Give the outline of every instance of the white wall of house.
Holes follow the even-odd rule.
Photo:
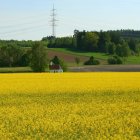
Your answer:
[[[63,70],[61,69],[57,70],[50,70],[50,73],[63,73]]]

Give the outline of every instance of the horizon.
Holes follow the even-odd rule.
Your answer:
[[[58,19],[56,30],[56,37],[72,36],[75,29],[81,31],[85,30],[88,31],[97,31],[104,30],[102,31],[128,29],[132,30],[140,30],[140,24],[139,15],[140,11],[139,7],[140,5],[140,1],[136,0],[123,0],[125,1],[118,0],[117,2],[112,0],[103,1],[101,0],[91,0],[83,1],[77,0],[76,2],[73,0],[69,1],[61,0],[62,1],[55,0],[51,1],[39,0],[41,1],[33,0],[26,0],[22,1],[14,0],[12,2],[9,0],[0,3],[0,10],[1,8],[0,17],[0,39],[3,40],[40,40],[44,37],[52,35],[52,28],[50,25],[51,16],[51,12],[54,3],[57,15],[56,19]]]

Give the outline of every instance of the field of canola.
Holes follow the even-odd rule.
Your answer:
[[[77,140],[140,140],[140,73],[75,73],[53,74],[45,74],[0,74],[0,139],[5,140],[27,140],[33,139],[40,140]]]

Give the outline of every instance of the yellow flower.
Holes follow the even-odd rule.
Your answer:
[[[56,74],[44,73],[10,74],[0,74],[0,138],[5,140],[10,139],[39,139],[43,140],[56,139],[103,139],[103,140],[107,139],[113,140],[140,139],[140,104],[139,106],[140,98],[140,73],[119,73],[70,73]]]

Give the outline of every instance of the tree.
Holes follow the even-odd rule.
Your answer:
[[[18,64],[18,63],[20,60],[23,54],[23,53],[22,49],[15,44],[13,43],[9,43],[11,44],[6,44],[6,45],[1,47],[0,50],[0,66],[4,67],[5,66],[11,67],[19,65]]]
[[[23,66],[21,67],[25,66],[23,67],[28,66],[30,65],[30,54],[31,52],[30,51],[26,51],[21,57],[18,63],[17,62],[17,66]]]
[[[88,32],[85,31],[81,32],[76,32],[74,36],[75,38],[75,42],[77,49],[81,51],[81,50],[84,51],[97,51],[98,49],[98,41],[99,37],[97,33],[93,32]]]
[[[107,47],[109,47],[107,45],[110,41],[111,40],[110,36],[108,32],[102,32],[102,30],[99,34],[99,38],[98,47],[99,52],[102,52],[107,53],[108,49]]]
[[[118,31],[110,31],[109,34],[110,32],[111,42],[112,42],[116,44],[117,46],[119,44],[121,39],[120,32]]]
[[[97,51],[98,49],[98,45],[97,45],[99,37],[96,33],[90,32],[86,32],[84,40],[84,47],[86,51]]]
[[[127,43],[125,41],[122,45],[123,57],[128,57],[130,54],[130,49]]]
[[[60,65],[60,60],[57,56],[53,56],[55,57],[51,60],[53,63],[53,64],[58,65]]]
[[[108,53],[111,54],[115,54],[116,47],[114,43],[110,42],[107,44],[108,48]]]
[[[130,54],[130,50],[127,43],[125,42],[121,43],[123,44],[118,44],[116,50],[116,54],[121,57],[128,57]]]
[[[131,38],[128,43],[129,47],[132,51],[136,52],[136,41],[135,40]]]
[[[48,43],[47,41],[46,46],[48,46],[48,48],[74,48],[75,47],[74,44],[74,38],[72,37],[58,37],[60,38],[55,38],[52,40],[48,40]]]
[[[140,43],[139,43],[135,40],[134,39],[130,39],[130,41],[128,43],[129,47],[134,53],[139,55],[140,49]]]
[[[75,57],[75,61],[78,66],[80,62],[80,58],[79,57]]]
[[[118,44],[116,48],[116,54],[119,56],[123,57],[122,46],[121,44]]]
[[[139,56],[140,52],[140,43],[136,44],[136,52]]]
[[[81,32],[76,30],[74,33],[76,34],[74,34],[75,40],[75,45],[76,49],[84,51],[84,44],[83,46],[84,42],[84,38],[86,33],[85,31]]]
[[[35,42],[34,46],[32,47],[31,54],[31,67],[34,72],[44,72],[47,66],[47,53],[45,47],[44,48],[40,42]]]

